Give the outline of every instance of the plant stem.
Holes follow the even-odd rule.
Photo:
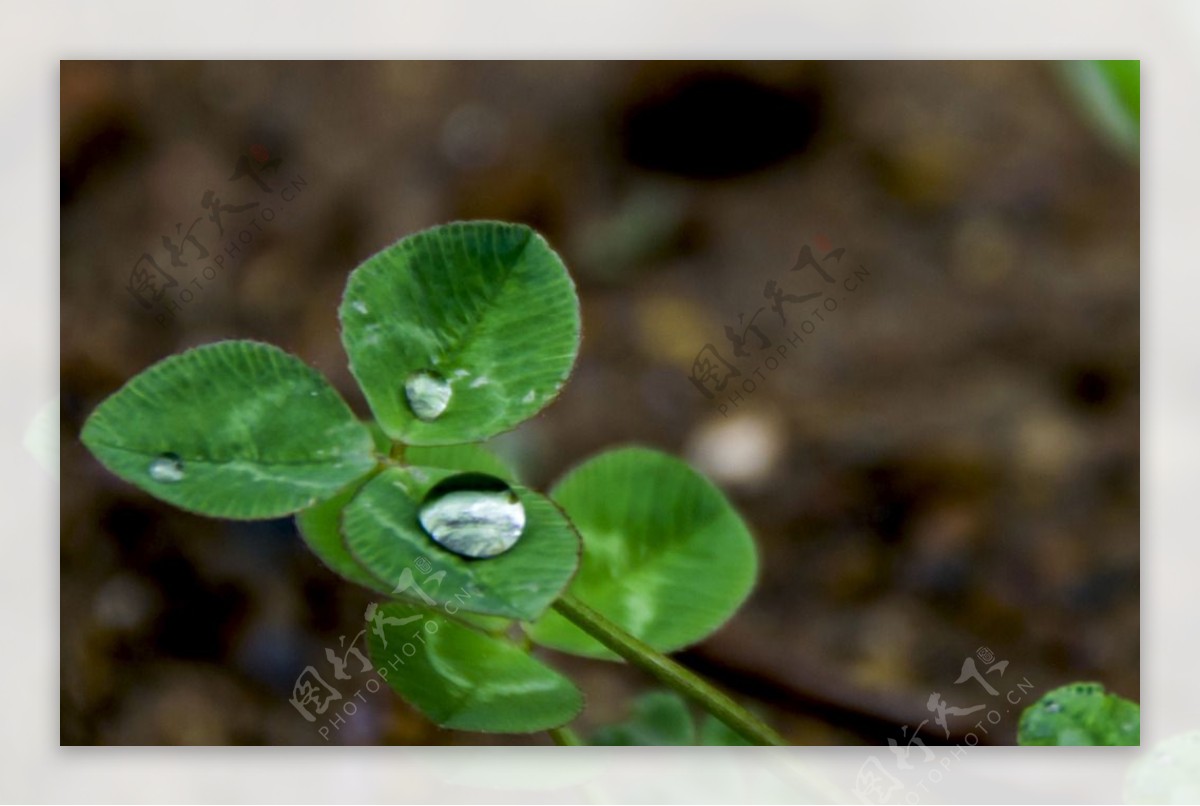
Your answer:
[[[554,728],[547,731],[556,745],[565,746],[581,746],[584,744],[578,735],[572,729],[565,727]]]
[[[763,722],[697,675],[628,633],[601,614],[571,595],[564,595],[553,604],[554,609],[589,635],[633,665],[655,677],[661,682],[694,701],[743,737],[759,745],[787,746],[787,742]]]

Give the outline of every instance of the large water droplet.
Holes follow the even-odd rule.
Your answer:
[[[182,480],[185,474],[184,463],[180,457],[173,453],[164,453],[152,461],[149,466],[148,472],[152,479],[165,483],[174,483]]]
[[[451,477],[434,486],[425,498],[419,513],[420,523],[433,540],[454,553],[473,558],[494,557],[511,549],[520,538],[526,523],[526,512],[516,493],[500,479],[486,475],[470,473]]]
[[[437,374],[429,372],[419,372],[409,377],[405,384],[405,393],[410,408],[417,417],[423,420],[430,421],[437,419],[446,409],[449,403],[452,391],[449,383]]]

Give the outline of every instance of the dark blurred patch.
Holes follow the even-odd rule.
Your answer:
[[[1097,366],[1078,366],[1068,370],[1066,374],[1066,394],[1069,401],[1080,408],[1087,410],[1102,410],[1111,408],[1115,401],[1118,381],[1108,369]]]
[[[338,202],[330,207],[330,213],[326,219],[319,243],[319,253],[329,258],[323,265],[327,266],[329,271],[340,271],[342,265],[353,265],[369,256],[372,252],[372,248],[365,245],[364,223],[366,218],[360,204],[348,194],[342,194]]]
[[[60,182],[60,203],[65,206],[73,202],[89,182],[103,184],[106,178],[114,177],[125,166],[136,162],[143,158],[147,148],[146,139],[131,116],[116,109],[95,115],[90,122],[84,124],[82,133],[72,138],[64,137],[61,147]]]
[[[721,73],[690,74],[666,89],[634,102],[624,115],[622,130],[622,149],[627,160],[641,168],[697,179],[724,179],[761,170],[806,150],[819,129],[822,109],[820,94],[810,85],[790,91],[760,83],[744,76]]]
[[[907,528],[918,508],[924,495],[928,493],[927,485],[919,484],[901,465],[879,464],[863,470],[862,477],[866,483],[864,493],[865,505],[861,510],[866,526],[885,543],[898,544],[907,532]]]
[[[1125,567],[1107,566],[1092,571],[1076,582],[1066,593],[1066,604],[1076,612],[1087,614],[1109,609],[1129,596],[1136,596],[1140,586],[1139,570],[1135,567]]]
[[[968,500],[994,489],[994,479],[988,478],[984,468],[969,461],[952,457],[927,457],[919,461],[883,459],[859,469],[857,485],[860,498],[855,505],[855,511],[861,514],[862,524],[887,544],[899,544],[911,534],[913,525],[918,516],[944,502]]]
[[[203,577],[194,560],[187,555],[178,536],[169,533],[168,524],[153,510],[147,510],[141,502],[132,500],[116,502],[101,514],[102,532],[112,536],[122,555],[122,567],[135,570],[157,587],[165,606],[154,626],[155,642],[165,654],[179,658],[206,660],[217,660],[224,656],[231,632],[243,618],[247,600],[246,594],[238,586]]]
[[[148,574],[162,586],[167,607],[159,623],[156,642],[164,653],[172,657],[215,661],[224,658],[232,629],[243,619],[246,605],[246,595],[237,585],[201,579],[191,562],[180,555],[167,555],[154,560],[148,568]]]

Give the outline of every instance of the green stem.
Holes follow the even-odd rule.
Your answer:
[[[787,742],[764,723],[700,677],[630,634],[576,598],[566,594],[552,605],[559,613],[606,647],[633,665],[655,677],[661,682],[694,701],[743,737],[759,745],[787,746]]]
[[[556,745],[565,746],[582,746],[583,743],[579,736],[570,728],[565,727],[554,728],[547,731]]]

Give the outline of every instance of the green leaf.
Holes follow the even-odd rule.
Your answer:
[[[571,722],[583,708],[582,694],[567,678],[526,653],[508,639],[486,634],[451,620],[436,612],[396,602],[380,605],[368,635],[369,653],[380,674],[385,675],[390,686],[437,725],[452,729],[487,732],[520,733],[547,730]]]
[[[593,736],[591,744],[610,746],[689,746],[695,743],[696,733],[691,713],[682,698],[672,692],[652,692],[638,697],[633,706],[630,718],[624,722],[599,729]]]
[[[698,744],[705,746],[751,746],[750,742],[710,714],[705,714],[698,735],[691,711],[684,699],[675,692],[658,691],[642,695],[635,700],[630,717],[626,721],[598,729],[593,735],[590,744],[609,746],[685,746]]]
[[[1140,137],[1140,60],[1079,60],[1063,62],[1061,71],[1079,106],[1098,131],[1136,159]]]
[[[1132,121],[1140,121],[1140,60],[1099,60],[1094,63],[1104,78],[1117,103]]]
[[[393,588],[372,576],[354,558],[347,549],[341,533],[341,521],[344,509],[366,483],[365,477],[332,498],[296,514],[296,525],[301,536],[310,549],[331,569],[346,579],[381,593],[390,594]]]
[[[524,620],[536,618],[558,597],[569,582],[579,563],[579,538],[569,522],[549,499],[516,484],[512,488],[525,508],[526,526],[516,545],[504,554],[488,559],[469,559],[448,551],[431,539],[418,520],[420,503],[435,484],[457,473],[449,469],[400,467],[388,469],[368,482],[346,507],[341,529],[352,556],[378,580],[399,589],[399,595],[428,605],[454,603],[465,611]],[[424,591],[412,583],[414,573],[427,570],[431,573],[445,572],[439,592]]]
[[[752,746],[753,743],[710,714],[706,714],[700,728],[700,744],[706,746]]]
[[[344,343],[352,368],[380,425],[391,438],[412,445],[439,445],[478,441],[507,430],[534,415],[554,399],[569,374],[578,350],[580,327],[578,302],[572,282],[563,264],[544,239],[526,226],[483,221],[448,224],[408,236],[367,260],[351,274],[340,310]],[[422,420],[410,401],[410,386],[431,409]],[[444,399],[437,391],[450,391],[443,411],[433,416]]]
[[[299,359],[275,347],[251,341],[227,341],[196,348],[157,363],[129,381],[95,410],[82,429],[82,441],[110,471],[157,497],[188,510],[210,516],[247,519],[280,517],[329,497],[376,466],[371,435],[325,378]]]
[[[569,473],[550,494],[564,510],[584,538],[583,562],[569,592],[662,653],[672,651],[703,639],[730,617],[750,593],[756,573],[756,558],[753,540],[737,512],[714,485],[683,462],[660,452],[638,448],[625,448],[601,454]],[[602,658],[617,657],[555,612],[551,612],[533,626],[530,633],[536,643],[571,653]]]
[[[449,446],[408,446],[405,450],[404,458],[406,463],[413,466],[450,469],[482,473],[503,479],[511,484],[518,481],[515,472],[497,456],[478,444],[464,444]]]
[[[341,521],[344,509],[369,479],[363,478],[331,498],[297,514],[296,519],[298,531],[309,547],[330,569],[349,580],[381,593],[391,594],[395,584],[385,584],[366,571],[348,550],[341,532]],[[408,447],[405,458],[417,464],[440,468],[486,473],[514,483],[515,478],[511,470],[498,458],[478,445],[469,444],[458,446],[432,447]],[[376,446],[377,451],[385,455],[391,448],[385,437]]]
[[[1137,704],[1113,694],[1107,693],[1102,685],[1095,683],[1076,683],[1053,690],[1023,712],[1018,727],[1018,743],[1022,745],[1045,746],[1089,746],[1096,745],[1127,746],[1140,744],[1140,709]]]

